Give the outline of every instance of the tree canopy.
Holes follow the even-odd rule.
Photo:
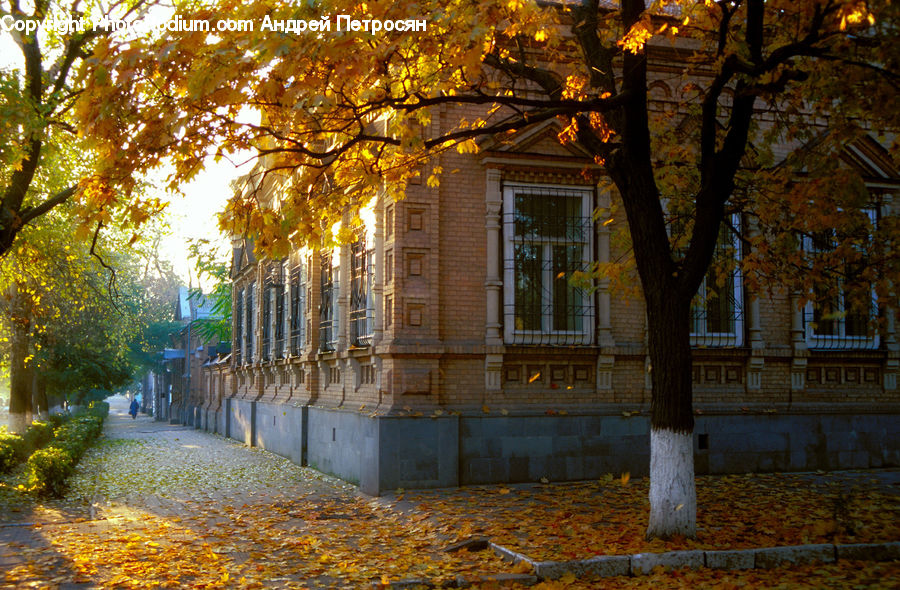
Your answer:
[[[69,211],[80,227],[79,238],[89,238],[99,224],[108,223],[120,210],[128,213],[119,221],[133,229],[162,207],[156,198],[145,198],[134,188],[140,184],[139,177],[121,176],[116,177],[117,192],[99,195],[95,187],[110,180],[96,176],[96,163],[73,107],[90,82],[86,74],[92,66],[84,62],[92,53],[98,39],[110,34],[110,27],[94,26],[94,22],[112,16],[126,21],[144,13],[154,3],[143,0],[106,3],[92,1],[68,3],[51,0],[23,3],[5,0],[0,3],[0,33],[12,40],[19,50],[18,55],[7,55],[0,67],[0,133],[4,139],[0,148],[0,256],[8,252],[21,230],[64,202],[73,201],[78,207]]]
[[[152,248],[126,248],[128,233],[105,232],[90,244],[74,238],[75,228],[69,223],[70,205],[64,205],[48,214],[39,227],[26,227],[7,256],[0,263],[0,320],[5,329],[0,348],[7,358],[13,384],[10,408],[10,415],[26,414],[32,396],[79,403],[91,390],[113,391],[132,382],[137,370],[153,365],[156,353],[167,344],[169,334],[174,328],[172,303],[178,282],[174,274],[151,264]]]

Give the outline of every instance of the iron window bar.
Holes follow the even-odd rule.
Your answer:
[[[550,346],[565,346],[591,344],[594,330],[595,314],[592,295],[589,289],[572,281],[574,274],[588,272],[593,255],[593,224],[591,216],[593,208],[593,191],[569,187],[523,186],[505,186],[503,221],[504,245],[504,331],[506,341],[515,344]]]
[[[239,289],[235,303],[235,310],[234,314],[235,324],[235,345],[233,353],[234,365],[239,367],[242,363],[242,349],[243,327],[243,311],[244,289]]]
[[[361,237],[351,245],[351,297],[349,318],[350,322],[351,341],[353,346],[363,347],[371,345],[374,322],[374,309],[372,305],[372,284],[374,251],[366,249],[365,238]]]
[[[291,354],[296,356],[300,354],[303,346],[304,314],[305,284],[303,281],[303,274],[302,264],[291,269],[290,280],[290,348]]]
[[[324,251],[320,256],[320,271],[321,275],[320,286],[320,299],[319,348],[321,352],[330,352],[336,349],[337,332],[336,327],[336,316],[334,308],[337,300],[336,281],[332,259],[332,251]]]
[[[841,278],[834,289],[824,287],[813,290],[813,298],[804,308],[802,314],[804,331],[808,348],[814,350],[876,350],[880,348],[880,337],[875,328],[875,320],[878,315],[878,305],[874,287],[871,291],[871,296],[860,301],[853,301]],[[834,230],[827,230],[803,239],[804,247],[812,256],[833,251],[837,244],[837,237]],[[867,216],[872,228],[876,227],[878,222],[878,212],[876,208],[866,208],[861,211]],[[852,264],[845,262],[844,269],[846,277],[854,275]]]
[[[244,324],[245,340],[245,363],[252,363],[254,359],[254,331],[255,327],[254,316],[255,309],[254,300],[254,295],[256,287],[255,282],[251,282],[245,292],[246,299],[245,304],[245,320]]]
[[[732,227],[740,227],[740,214],[733,214],[730,225],[723,222],[717,241],[712,263],[691,305],[691,345],[695,347],[725,348],[742,346],[744,342],[744,326],[743,283],[739,262],[741,244],[738,236]]]
[[[267,276],[264,281],[263,296],[262,304],[263,310],[262,358],[263,362],[271,360],[272,338],[271,322],[272,318],[272,300],[273,282],[271,276]]]

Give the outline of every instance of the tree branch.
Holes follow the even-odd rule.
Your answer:
[[[57,193],[41,203],[33,207],[29,207],[22,210],[20,214],[21,222],[23,225],[40,216],[46,213],[52,209],[68,200],[78,190],[78,185],[73,185]]]

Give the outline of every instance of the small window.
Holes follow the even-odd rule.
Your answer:
[[[283,358],[288,355],[285,345],[285,333],[286,313],[289,308],[286,302],[286,282],[288,277],[287,262],[286,260],[277,266],[276,279],[272,296],[274,303],[274,316],[273,320],[274,342],[274,346],[273,355],[275,359]]]
[[[873,322],[877,316],[877,300],[873,289],[869,289],[867,297],[865,287],[849,289],[849,281],[860,275],[859,268],[867,263],[858,256],[856,260],[843,260],[835,274],[839,277],[829,284],[820,284],[814,288],[811,301],[807,304],[803,312],[807,346],[811,349],[833,349],[837,350],[860,349],[877,349],[881,343]],[[834,230],[828,230],[804,239],[804,249],[812,258],[835,251],[839,241]],[[868,240],[877,224],[877,210],[864,208],[865,219],[859,229],[859,240]],[[841,236],[848,239],[854,236]]]
[[[269,361],[271,357],[272,343],[272,296],[274,289],[274,285],[271,275],[266,277],[263,285],[262,300],[262,328],[263,332],[262,337],[262,361]]]
[[[328,352],[336,350],[339,331],[339,320],[338,305],[340,290],[339,291],[338,269],[332,260],[337,257],[333,251],[329,250],[321,253],[320,260],[321,275],[320,286],[320,300],[319,349],[323,352]]]
[[[242,365],[242,351],[243,337],[244,315],[243,307],[244,299],[244,289],[239,289],[236,297],[234,315],[234,351],[233,356],[236,367]]]
[[[256,328],[255,311],[255,299],[254,295],[256,288],[256,282],[251,282],[248,286],[245,293],[245,318],[244,327],[245,331],[244,354],[244,364],[252,363],[255,357],[254,338],[254,333]]]
[[[734,214],[721,226],[712,263],[698,290],[691,307],[691,345],[701,347],[735,347],[743,344],[744,320],[742,280],[739,262],[741,246],[737,230],[740,226],[740,215]]]
[[[367,248],[365,237],[363,236],[351,245],[351,296],[349,317],[350,323],[351,341],[354,346],[370,346],[374,328],[374,303],[372,293],[374,270],[373,266],[374,256],[374,251]]]
[[[504,244],[504,335],[506,342],[515,344],[554,345],[590,344],[592,340],[595,310],[590,292],[573,280],[577,273],[587,271],[592,258],[593,240],[592,212],[593,206],[593,190],[573,187],[555,187],[520,185],[504,186],[503,220]]]
[[[302,257],[297,266],[290,270],[289,291],[289,314],[290,354],[296,356],[300,355],[304,342],[304,338],[306,306],[306,292],[307,286],[303,260]]]

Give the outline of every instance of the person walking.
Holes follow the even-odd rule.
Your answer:
[[[130,408],[128,413],[132,416],[133,419],[135,419],[138,412],[140,406],[137,400],[136,399],[132,399],[132,401],[130,405]]]

